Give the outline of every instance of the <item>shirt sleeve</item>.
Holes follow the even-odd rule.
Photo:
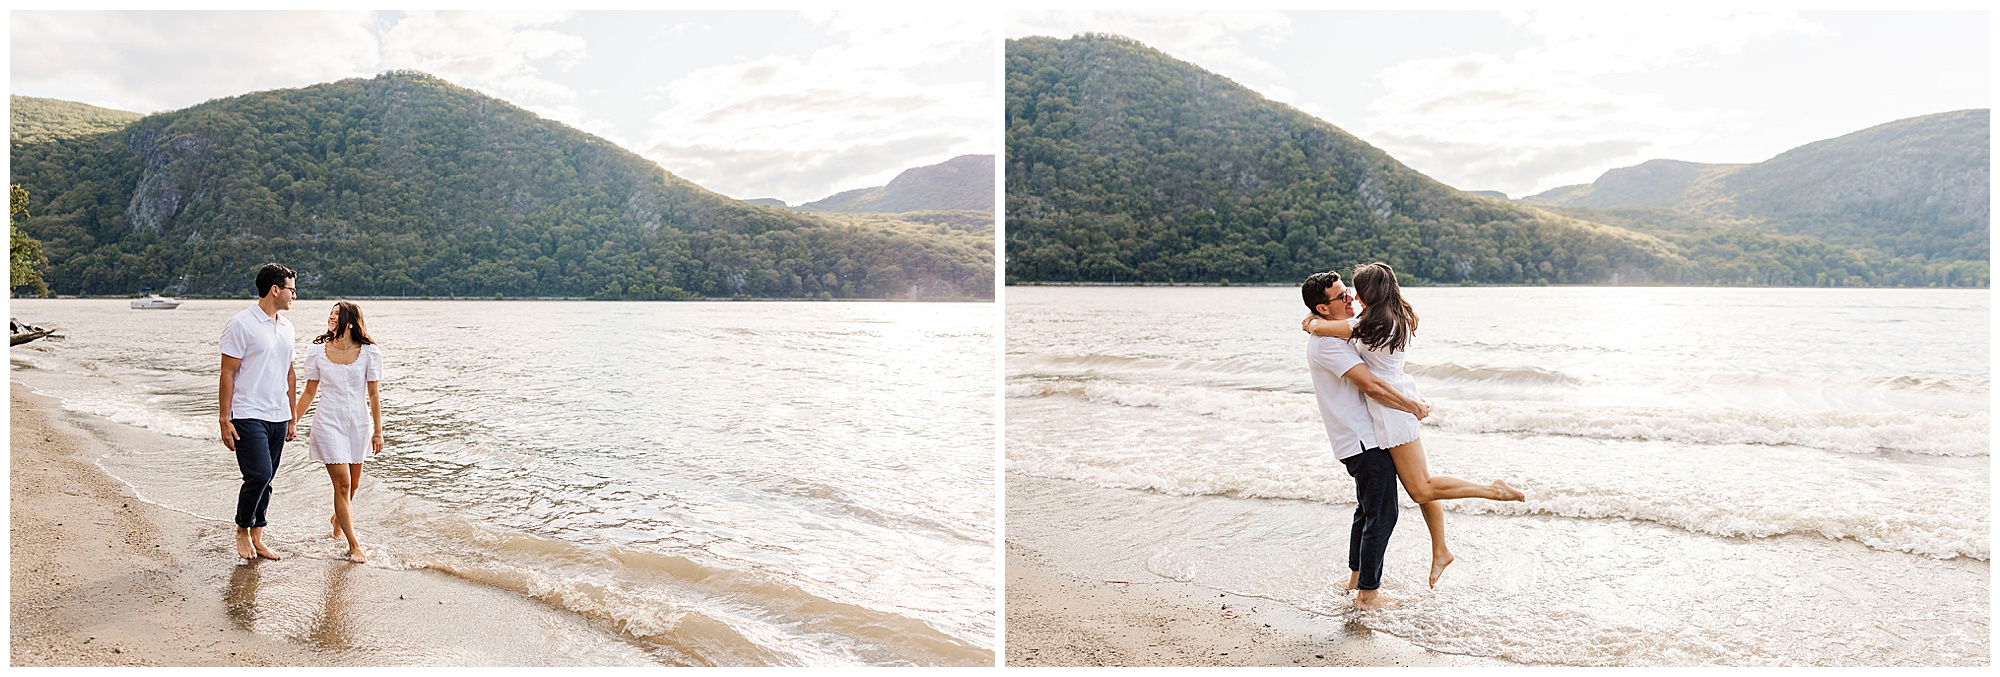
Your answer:
[[[370,382],[381,381],[382,363],[379,351],[373,344],[364,347],[364,357],[366,361],[364,367],[364,380]]]
[[[1354,367],[1363,363],[1362,359],[1348,341],[1326,337],[1319,337],[1308,352],[1310,362],[1327,370],[1336,375],[1343,375]]]
[[[242,323],[233,318],[225,325],[220,342],[220,351],[223,355],[234,358],[241,359],[247,354],[249,347],[249,338]]]
[[[319,360],[314,358],[323,354],[323,345],[313,344],[308,346],[306,355],[304,359],[304,366],[302,378],[309,381],[321,379],[320,373]]]

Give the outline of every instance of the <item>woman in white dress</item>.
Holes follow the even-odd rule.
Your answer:
[[[1370,372],[1411,399],[1422,400],[1413,378],[1403,371],[1407,350],[1418,325],[1418,316],[1403,298],[1393,269],[1385,263],[1376,262],[1357,267],[1352,277],[1355,296],[1364,308],[1357,316],[1344,321],[1331,321],[1310,314],[1300,327],[1316,335],[1351,339]],[[1430,475],[1420,437],[1420,423],[1413,414],[1381,405],[1370,398],[1366,401],[1380,446],[1390,452],[1406,492],[1419,506],[1431,538],[1433,557],[1429,581],[1432,588],[1454,558],[1445,544],[1442,509],[1435,501],[1468,498],[1508,501],[1526,500],[1521,492],[1498,480],[1485,486],[1454,477]]]
[[[324,391],[309,434],[309,458],[324,463],[332,482],[334,513],[331,519],[334,537],[347,539],[350,562],[365,563],[366,556],[354,530],[351,504],[367,456],[382,450],[381,411],[378,388],[381,371],[380,353],[368,333],[357,304],[338,300],[328,318],[327,332],[315,338],[305,357],[305,388],[294,408],[294,421],[301,419],[317,393]]]

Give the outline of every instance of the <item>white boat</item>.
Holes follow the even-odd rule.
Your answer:
[[[182,301],[175,299],[163,297],[149,293],[143,297],[130,302],[131,309],[173,309],[181,305]]]

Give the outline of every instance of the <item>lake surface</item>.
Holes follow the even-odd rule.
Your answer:
[[[1422,327],[1410,349],[1409,370],[1436,409],[1423,434],[1432,472],[1482,482],[1503,478],[1529,495],[1526,503],[1446,502],[1453,565],[1435,590],[1426,588],[1429,540],[1408,497],[1390,551],[1386,585],[1406,608],[1363,614],[1341,592],[1355,488],[1324,437],[1314,405],[1298,321],[1307,313],[1295,288],[1012,288],[1007,291],[1006,420],[1009,541],[1069,559],[1063,564],[1081,575],[1155,576],[1266,598],[1352,621],[1432,650],[1540,665],[1984,665],[1989,659],[1989,293],[1985,290],[1571,288],[1408,288]]]
[[[994,479],[993,304],[365,301],[360,303],[384,357],[385,451],[371,461],[357,499],[357,527],[370,547],[370,566],[432,569],[504,588],[590,618],[601,628],[677,664],[991,664],[996,623]],[[24,321],[59,328],[66,338],[12,348],[12,377],[71,409],[164,433],[183,443],[112,453],[98,463],[155,503],[212,520],[230,521],[238,479],[234,458],[214,437],[219,331],[244,301],[192,301],[173,311],[132,311],[124,300],[14,300],[11,312]],[[323,535],[332,504],[325,471],[305,457],[310,415],[296,442],[287,445],[270,511],[270,537],[282,550],[310,557],[340,558],[345,546]],[[287,313],[298,329],[298,355],[323,325],[332,302],[306,300]]]

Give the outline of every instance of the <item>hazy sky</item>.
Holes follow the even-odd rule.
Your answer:
[[[1009,12],[1006,36],[1047,35],[1065,38],[1084,31],[1120,33],[1222,75],[1355,134],[1426,174],[1463,190],[1499,189],[1516,198],[1565,184],[1590,182],[1606,170],[1657,158],[1723,163],[1762,161],[1793,147],[1898,119],[1952,110],[1989,107],[1989,17],[1983,12],[1707,12],[1634,14],[1553,12],[1226,12]]]
[[[297,87],[405,67],[422,70],[616,142],[709,189],[738,198],[778,197],[796,205],[847,189],[884,184],[901,170],[971,153],[996,153],[999,118],[997,13],[901,12],[885,13],[777,12],[31,12],[11,12],[11,92],[150,113],[259,90]]]

